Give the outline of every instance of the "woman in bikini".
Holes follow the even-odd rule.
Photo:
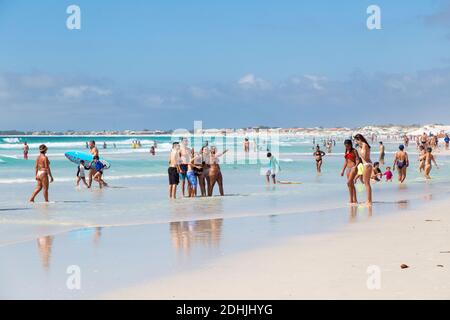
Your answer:
[[[325,152],[324,152],[321,150],[319,145],[317,145],[316,148],[316,150],[313,155],[314,155],[316,162],[316,169],[318,174],[322,173],[321,172],[321,168],[323,161],[323,156],[325,156]]]
[[[341,174],[342,178],[346,170],[347,174],[347,185],[349,190],[350,200],[350,204],[357,204],[357,196],[355,186],[355,179],[357,172],[357,166],[360,161],[359,156],[357,152],[354,148],[351,140],[345,140],[344,144],[345,146],[345,156],[344,154],[345,162]]]
[[[220,157],[228,151],[229,150],[226,150],[221,153],[217,153],[216,147],[212,147],[210,151],[210,162],[209,175],[208,196],[212,196],[214,188],[216,181],[219,187],[219,192],[222,197],[224,195],[223,186],[223,180],[219,164],[219,157]]]
[[[407,173],[407,169],[409,165],[409,160],[407,152],[404,151],[405,147],[404,145],[399,145],[399,150],[396,154],[394,160],[393,166],[393,170],[394,172],[397,167],[398,171],[398,179],[401,184],[405,181]]]
[[[359,154],[362,163],[364,167],[363,180],[365,185],[367,196],[367,205],[372,206],[372,197],[371,178],[373,169],[373,165],[370,156],[371,148],[366,139],[360,134],[358,134],[354,137],[359,146]]]
[[[51,171],[50,166],[50,162],[46,156],[47,148],[44,144],[39,147],[40,154],[37,159],[35,168],[36,170],[36,179],[38,184],[29,201],[34,203],[36,195],[43,189],[44,196],[45,202],[48,202],[48,195],[49,183],[54,181]],[[50,181],[49,179],[50,176]]]

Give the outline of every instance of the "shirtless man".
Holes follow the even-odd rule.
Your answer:
[[[407,173],[407,168],[409,165],[409,159],[408,155],[406,151],[404,151],[404,145],[399,145],[399,150],[396,154],[394,160],[393,166],[393,170],[394,172],[397,167],[398,171],[398,179],[401,184],[405,181]]]
[[[424,157],[425,165],[424,174],[426,179],[429,180],[431,179],[430,174],[432,167],[432,161],[436,166],[438,169],[439,167],[436,162],[435,159],[434,155],[432,153],[432,148],[428,146],[426,154],[423,156],[421,157]]]
[[[29,147],[27,143],[28,142],[24,142],[23,151],[24,159],[27,160],[28,160],[28,157]]]
[[[179,184],[180,160],[179,153],[180,155],[180,147],[178,142],[174,142],[172,146],[172,148],[171,152],[169,156],[169,166],[168,170],[169,184],[169,198],[171,199],[175,199],[176,197],[176,192],[178,184]]]
[[[91,153],[93,157],[99,157],[99,153],[98,149],[95,144],[95,141],[93,140],[89,142],[90,153]],[[96,172],[95,166],[91,166],[89,170],[88,187],[89,188],[91,187],[93,178]]]
[[[420,142],[423,147],[424,145],[424,148],[426,148],[428,143],[428,135],[424,132],[420,138]]]
[[[383,166],[385,162],[385,147],[382,141],[380,141],[379,144],[380,145],[379,148],[380,154],[379,161],[380,165],[382,165]]]
[[[35,170],[35,174],[36,180],[38,184],[29,201],[34,203],[36,195],[44,188],[44,196],[45,202],[49,202],[48,191],[50,182],[51,184],[54,180],[51,171],[50,166],[50,162],[46,155],[47,148],[44,144],[39,147],[40,154],[36,161]],[[50,181],[49,179],[50,176]]]
[[[189,147],[188,146],[188,142],[187,138],[183,138],[182,141],[181,146],[179,146],[180,156],[181,161],[179,174],[180,176],[182,192],[183,198],[185,195],[185,183],[187,179],[187,174],[188,166],[190,162],[191,158],[191,151]]]

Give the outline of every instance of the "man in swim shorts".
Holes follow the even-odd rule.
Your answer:
[[[93,157],[99,157],[99,152],[94,140],[93,140],[89,142],[89,144],[90,152]],[[95,166],[91,166],[89,170],[88,187],[89,189],[92,185],[93,176],[96,174]]]
[[[28,142],[24,142],[23,151],[24,159],[27,160],[28,160],[29,147],[27,143]]]
[[[183,138],[182,141],[181,145],[179,149],[181,162],[180,166],[179,177],[181,181],[182,195],[185,196],[185,183],[187,176],[188,165],[189,165],[191,158],[191,151],[189,147],[188,146],[188,142],[187,138]]]
[[[169,166],[168,170],[169,184],[169,198],[174,199],[176,198],[176,193],[177,187],[179,183],[180,159],[179,154],[180,156],[180,147],[178,142],[174,142],[172,146],[172,148],[171,152],[169,156]]]

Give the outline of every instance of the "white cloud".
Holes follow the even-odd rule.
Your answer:
[[[82,86],[71,86],[65,87],[61,89],[62,96],[65,98],[80,98],[87,94],[93,94],[99,96],[107,96],[111,95],[111,91],[106,89],[104,89],[94,86],[80,85]]]
[[[253,88],[266,89],[270,87],[270,83],[267,81],[261,78],[256,77],[254,74],[247,74],[238,80],[238,85],[243,88]]]
[[[304,78],[310,81],[311,86],[316,90],[320,91],[324,90],[322,83],[327,80],[327,78],[322,76],[312,75],[304,75]]]

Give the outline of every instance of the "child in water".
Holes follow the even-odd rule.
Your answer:
[[[363,178],[364,170],[364,166],[362,162],[360,162],[357,167],[357,174],[354,181],[355,183],[356,184],[358,180],[362,183],[364,183]]]
[[[83,182],[86,187],[88,187],[88,185],[85,178],[85,169],[86,169],[84,160],[81,160],[79,166],[78,165],[77,176],[77,180],[76,184],[78,188],[80,181],[84,181]]]
[[[393,174],[391,170],[391,167],[386,167],[386,172],[382,175],[386,177],[386,182],[392,182]]]

